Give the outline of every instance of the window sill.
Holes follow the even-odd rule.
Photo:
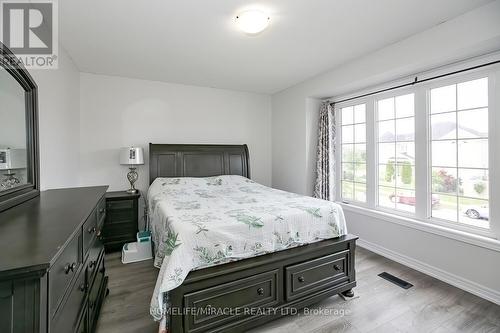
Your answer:
[[[500,242],[495,235],[491,234],[491,238],[461,231],[430,223],[411,218],[401,216],[384,212],[357,206],[341,202],[337,202],[344,210],[368,216],[411,228],[441,236],[477,246],[500,252]]]

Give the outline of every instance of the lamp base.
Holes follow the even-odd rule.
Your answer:
[[[136,189],[130,189],[126,190],[127,193],[132,194],[137,194],[138,192],[138,190]]]

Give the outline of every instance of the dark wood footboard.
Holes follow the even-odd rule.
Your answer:
[[[171,306],[169,310],[171,333],[220,332],[241,332],[286,315],[294,314],[297,310],[339,293],[352,296],[351,291],[356,285],[354,264],[356,236],[348,235],[286,250],[191,272],[181,286],[171,291]]]

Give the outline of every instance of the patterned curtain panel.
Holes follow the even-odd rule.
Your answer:
[[[333,180],[335,180],[335,126],[336,122],[333,107],[329,102],[323,102],[320,107],[318,139],[317,156],[317,175],[315,184],[314,197],[326,200],[335,200],[335,186]]]

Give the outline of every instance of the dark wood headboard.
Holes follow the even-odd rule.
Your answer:
[[[248,145],[215,145],[173,144],[155,144],[149,143],[149,175],[150,185],[157,177],[203,177],[223,175],[239,175],[250,178]]]

